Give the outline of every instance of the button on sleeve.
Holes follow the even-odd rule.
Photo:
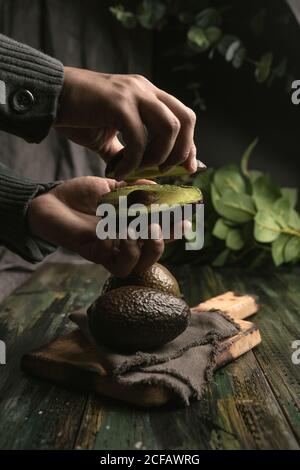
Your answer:
[[[25,89],[21,89],[12,94],[11,99],[11,106],[14,111],[20,113],[24,113],[32,109],[33,105],[34,105],[35,99],[33,95],[29,90]]]

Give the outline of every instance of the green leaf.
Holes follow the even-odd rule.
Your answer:
[[[228,190],[232,191],[236,193],[242,193],[246,192],[246,187],[245,182],[239,172],[238,168],[232,165],[230,166],[226,166],[219,169],[215,172],[214,179],[214,183],[220,194],[222,194]]]
[[[216,267],[223,267],[226,262],[229,256],[230,252],[228,249],[226,249],[220,253],[214,260],[212,263],[213,266]]]
[[[276,67],[274,67],[272,72],[275,77],[282,78],[285,76],[287,69],[287,57],[284,57]]]
[[[300,231],[300,216],[296,210],[292,209],[289,214],[289,217],[288,226],[293,229],[298,230]]]
[[[205,33],[210,45],[212,45],[218,42],[222,36],[222,32],[219,28],[215,27],[209,27],[205,29]]]
[[[246,51],[245,47],[241,46],[236,52],[234,55],[234,57],[232,63],[233,67],[237,69],[241,68],[247,56],[247,49]]]
[[[211,182],[213,177],[214,171],[212,168],[208,168],[205,172],[201,172],[197,174],[193,181],[193,185],[199,188],[204,193],[211,189],[210,188]]]
[[[230,229],[226,238],[226,246],[230,249],[236,251],[240,250],[244,247],[245,243],[241,230],[237,229]]]
[[[281,188],[281,195],[290,200],[290,206],[294,209],[296,205],[298,200],[298,190],[295,188],[291,188],[285,187],[287,188]]]
[[[253,197],[256,206],[258,210],[264,210],[271,209],[276,200],[280,198],[281,194],[279,188],[274,184],[270,180],[267,176],[260,176],[253,184]]]
[[[267,53],[262,56],[262,57],[257,65],[255,72],[255,74],[256,78],[259,83],[264,83],[269,78],[273,61],[273,54],[271,53]]]
[[[270,77],[269,77],[267,85],[270,87],[273,83],[276,78],[280,79],[284,77],[287,73],[287,66],[288,62],[287,57],[284,57],[277,66],[273,67],[271,73]],[[289,90],[287,91],[290,91],[290,87]]]
[[[205,51],[210,47],[210,43],[206,35],[204,30],[201,28],[196,26],[192,26],[189,30],[187,36],[188,39],[190,43],[194,44],[199,50],[200,52]]]
[[[230,35],[224,35],[221,40],[218,44],[217,48],[220,54],[224,56],[226,56],[226,54],[228,50],[231,46],[232,44],[238,42],[236,41],[240,41],[236,36]]]
[[[225,55],[225,58],[227,62],[231,62],[234,58],[236,54],[241,47],[241,41],[239,40],[237,40],[231,44],[228,48]]]
[[[288,224],[289,220],[289,216],[292,209],[289,199],[285,197],[280,197],[274,204],[272,208],[272,213],[274,214],[274,218],[281,226],[282,227],[286,227]]]
[[[236,193],[232,191],[226,191],[221,197],[215,198],[213,196],[213,204],[215,208],[219,215],[230,221],[240,223],[244,223],[252,220],[255,214],[255,208],[254,203],[252,199],[249,195],[243,193],[239,193],[238,198]]]
[[[261,210],[256,214],[255,219],[254,235],[256,240],[263,243],[269,243],[275,241],[279,236],[281,232],[281,228],[274,218],[273,214],[263,210]]]
[[[284,263],[285,259],[284,258],[284,250],[286,245],[290,238],[290,236],[282,233],[279,236],[272,244],[272,249],[271,251],[273,260],[276,266],[279,266]]]
[[[133,28],[136,26],[137,22],[136,17],[132,12],[125,10],[124,6],[122,5],[117,5],[109,8],[110,11],[115,17],[124,27],[129,28]]]
[[[166,12],[166,5],[160,1],[145,0],[138,6],[137,15],[138,19],[141,25],[146,29],[151,30],[159,26]]]
[[[229,220],[223,219],[224,222],[226,226],[228,226],[230,228],[236,227],[237,223],[236,225],[236,222],[233,222]]]
[[[300,257],[300,238],[294,236],[293,235],[287,243],[284,250],[284,258],[285,262],[290,263],[288,262],[297,261]]]
[[[206,8],[197,14],[195,20],[196,25],[202,27],[202,28],[206,28],[209,26],[220,26],[222,22],[222,18],[220,14],[216,9],[212,8]]]
[[[263,177],[263,173],[261,171],[255,170],[249,170],[249,178],[252,184],[254,184],[262,175]]]
[[[249,168],[248,170],[249,160],[254,150],[258,143],[259,139],[257,138],[253,140],[245,151],[242,157],[241,162],[241,171],[244,176],[249,178],[250,177]]]
[[[230,228],[229,226],[225,224],[224,220],[221,218],[216,222],[212,232],[214,236],[222,240],[226,240],[226,238],[230,230]]]

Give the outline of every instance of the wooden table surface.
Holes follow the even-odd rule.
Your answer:
[[[25,375],[20,371],[19,364],[23,354],[70,330],[67,314],[72,310],[86,306],[98,295],[104,279],[104,272],[101,267],[93,265],[72,265],[48,264],[34,274],[30,280],[11,295],[0,306],[0,339],[5,340],[7,345],[7,364],[0,367],[0,449],[164,449],[294,449],[300,447],[300,365],[294,365],[291,359],[293,341],[300,340],[300,270],[271,272],[251,274],[230,269],[215,271],[208,267],[180,267],[174,271],[191,305],[228,290],[253,293],[259,296],[261,308],[258,314],[251,318],[259,325],[262,336],[262,344],[233,363],[217,372],[203,400],[183,409],[142,410],[111,400],[90,394],[64,389]]]

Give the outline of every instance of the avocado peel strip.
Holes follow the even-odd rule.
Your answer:
[[[180,165],[174,166],[165,171],[162,171],[159,166],[156,165],[148,167],[142,168],[135,170],[130,174],[126,176],[126,181],[131,182],[136,181],[140,179],[153,179],[167,177],[172,177],[177,178],[184,177],[190,175],[188,171],[184,166]],[[105,176],[109,178],[115,178],[115,170],[117,166],[121,160],[123,156],[123,150],[122,150],[108,162],[106,169]],[[197,171],[206,171],[206,165],[197,159]]]

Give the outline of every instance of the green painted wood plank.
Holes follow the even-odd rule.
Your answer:
[[[106,400],[104,407],[105,411],[104,418],[101,426],[96,434],[94,445],[94,449],[98,450],[101,449],[105,450],[118,449],[122,450],[131,449],[157,449],[156,437],[151,426],[149,412],[111,400]]]
[[[226,367],[215,375],[214,381],[201,402],[195,403],[189,408],[171,412],[165,411],[152,413],[152,421],[156,435],[159,437],[160,447],[164,449],[263,449],[298,448],[297,443],[285,421],[280,409],[274,400],[253,355],[250,354],[240,359],[236,363]]]
[[[240,292],[252,291],[259,296],[261,307],[254,320],[259,327],[262,337],[262,343],[254,350],[254,354],[277,400],[299,444],[300,441],[300,366],[292,363],[291,356],[293,351],[291,347],[293,341],[300,338],[300,313],[299,283],[299,275],[287,274],[283,271],[277,271],[276,274],[266,273],[245,274],[239,271],[231,271],[231,281]]]
[[[97,293],[96,284],[102,284],[95,275],[95,285],[90,286],[86,269],[73,269],[73,266],[51,265],[48,270],[44,267],[41,271],[34,274],[32,282],[28,282],[3,302],[0,306],[0,338],[5,339],[7,346],[7,365],[1,366],[0,385],[0,427],[6,431],[0,434],[0,449],[50,448],[65,449],[74,447],[83,412],[86,405],[87,395],[63,389],[25,375],[20,370],[20,361],[23,354],[42,345],[73,328],[66,315],[72,310],[89,305]],[[53,280],[48,283],[49,277]]]
[[[19,293],[35,294],[35,292],[53,290],[60,291],[72,291],[80,289],[82,291],[87,290],[92,291],[97,295],[100,291],[104,281],[107,276],[107,272],[102,266],[94,264],[67,264],[63,263],[59,264],[55,263],[48,263],[43,265],[40,269],[33,274],[29,281],[24,284],[18,290]]]
[[[265,373],[270,384],[285,414],[293,429],[300,443],[300,365],[293,364],[291,356],[293,352],[292,345],[293,342],[300,339],[300,301],[298,293],[291,298],[290,290],[291,284],[291,278],[289,278],[289,287],[280,289],[281,284],[272,276],[267,285],[262,281],[260,284],[262,302],[264,302],[263,309],[258,319],[264,340],[263,348],[259,348],[256,353],[256,357]],[[299,285],[299,277],[294,283]]]

